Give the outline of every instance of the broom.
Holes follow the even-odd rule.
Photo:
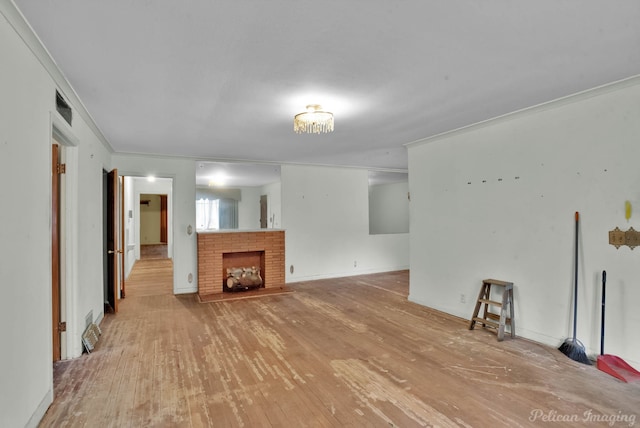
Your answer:
[[[576,339],[577,323],[578,286],[578,253],[579,213],[575,212],[575,263],[574,286],[574,306],[573,329],[573,337],[566,339],[558,349],[561,352],[573,360],[584,364],[591,365],[590,361],[586,355],[584,345]]]

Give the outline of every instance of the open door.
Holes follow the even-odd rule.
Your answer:
[[[160,242],[164,244],[168,244],[168,200],[167,195],[160,195],[160,206],[161,204],[160,211]]]
[[[105,191],[106,189],[105,202],[105,236],[106,244],[105,248],[106,252],[105,258],[106,262],[105,283],[105,312],[118,312],[119,286],[119,275],[122,258],[119,255],[124,253],[119,244],[119,224],[118,220],[121,216],[118,215],[120,206],[118,197],[119,183],[117,168],[106,174]]]
[[[60,304],[61,296],[60,263],[60,174],[62,171],[60,160],[59,145],[53,143],[52,148],[52,168],[51,172],[52,182],[52,198],[51,217],[52,225],[51,229],[52,263],[51,267],[52,275],[52,329],[53,345],[52,354],[54,362],[61,360],[61,337],[62,329]]]
[[[267,199],[267,195],[261,195],[260,198],[260,228],[267,228],[268,226],[268,218]]]
[[[119,252],[120,296],[121,298],[125,298],[126,291],[125,288],[125,236],[124,202],[124,177],[119,177],[120,204],[118,208],[119,214],[119,226],[118,228],[120,232],[119,236],[120,238]]]

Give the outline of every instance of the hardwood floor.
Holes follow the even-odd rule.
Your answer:
[[[142,260],[153,259],[166,259],[168,256],[168,248],[167,244],[144,244],[140,246],[140,257]]]
[[[575,363],[555,349],[519,339],[497,342],[495,333],[480,328],[469,332],[467,321],[453,318],[407,301],[408,271],[288,284],[294,293],[214,303],[199,303],[195,295],[173,296],[167,284],[172,275],[170,261],[139,261],[127,284],[128,296],[120,303],[118,315],[107,315],[102,325],[103,334],[92,354],[54,365],[55,399],[40,426],[172,427],[415,427],[631,426],[640,422],[640,384],[624,384],[592,367]],[[627,418],[610,426],[610,417]],[[590,414],[607,420],[585,420]]]

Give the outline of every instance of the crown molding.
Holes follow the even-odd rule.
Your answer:
[[[59,91],[72,106],[74,106],[76,111],[100,141],[108,152],[113,153],[114,151],[110,144],[81,100],[78,95],[62,72],[49,52],[41,40],[37,35],[22,13],[12,0],[0,0],[0,14],[2,14],[10,25],[47,72],[57,86]]]
[[[489,126],[510,121],[529,115],[553,109],[562,106],[578,102],[633,86],[640,85],[640,75],[636,75],[630,77],[593,88],[543,103],[528,107],[459,128],[404,144],[406,148],[418,147],[430,143],[450,137],[478,130]]]

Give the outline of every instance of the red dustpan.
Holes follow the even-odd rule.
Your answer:
[[[621,358],[614,355],[605,354],[597,356],[597,368],[602,371],[611,375],[625,382],[633,382],[640,381],[640,373],[628,364]]]
[[[640,373],[628,364],[621,358],[614,355],[604,354],[604,331],[605,309],[606,281],[606,271],[602,271],[602,304],[601,327],[601,354],[597,358],[597,368],[600,370],[625,382],[631,382],[640,381]]]

